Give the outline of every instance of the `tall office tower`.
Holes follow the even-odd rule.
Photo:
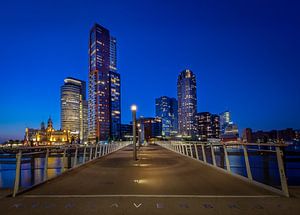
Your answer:
[[[187,69],[183,71],[182,71],[178,77],[177,84],[178,106],[178,125],[179,133],[183,136],[193,137],[196,133],[196,129],[194,125],[195,120],[194,119],[195,115],[197,112],[197,106],[196,83],[196,78],[192,71]]]
[[[230,112],[229,111],[225,111],[221,113],[220,114],[220,120],[221,134],[224,134],[225,132],[226,127],[230,124],[232,123],[231,120],[230,116]]]
[[[89,111],[88,115],[89,135],[89,140],[93,142],[98,141],[104,141],[112,139],[120,139],[121,116],[120,109],[121,111],[120,94],[120,75],[117,71],[116,60],[116,39],[110,36],[110,31],[96,23],[90,31],[89,44]]]
[[[177,123],[178,117],[178,103],[176,99],[165,96],[161,96],[163,97],[156,98],[155,102],[156,106],[156,117],[160,117],[162,120],[162,136],[169,136],[173,135],[177,133],[178,125],[177,127],[178,121]]]
[[[82,142],[87,141],[87,134],[88,130],[87,121],[87,113],[88,105],[86,99],[86,82],[84,81],[69,77],[64,80],[64,84],[61,88],[61,129],[65,130],[69,130],[72,136],[78,138]]]

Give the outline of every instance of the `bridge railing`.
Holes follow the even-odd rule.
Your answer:
[[[56,146],[34,147],[28,147],[20,148],[15,155],[15,177],[13,190],[12,195],[14,197],[19,193],[20,189],[20,183],[22,167],[22,163],[26,163],[26,159],[34,157],[44,159],[43,167],[43,178],[41,182],[32,185],[31,187],[42,183],[48,180],[48,171],[49,163],[48,161],[50,156],[60,157],[62,161],[61,162],[61,173],[65,172],[83,165],[96,159],[103,156],[107,155],[127,146],[127,145],[132,144],[130,141],[126,142],[117,142],[106,144],[102,144],[74,145]],[[4,156],[12,158],[12,154],[7,154]],[[69,164],[67,164],[67,159],[69,159]],[[73,162],[72,163],[70,158],[72,158]]]
[[[200,142],[194,141],[188,142],[184,141],[157,141],[156,143],[161,146],[175,152],[196,160],[220,170],[233,175],[243,180],[254,184],[276,193],[284,196],[289,197],[289,193],[283,160],[283,153],[282,149],[288,145],[284,144],[264,143],[225,143]],[[277,164],[280,178],[280,189],[257,181],[253,179],[251,168],[251,164],[249,161],[249,153],[254,150],[257,150],[270,153],[275,153],[276,155]],[[231,168],[228,150],[235,147],[242,149],[242,156],[243,154],[246,170],[246,176],[240,175],[233,172]],[[224,155],[225,163],[224,168],[218,166],[216,160],[216,150],[222,150],[222,152]],[[210,158],[211,162],[208,161],[208,157]]]

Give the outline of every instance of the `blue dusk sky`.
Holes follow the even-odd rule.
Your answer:
[[[1,76],[0,141],[10,138],[23,138],[26,127],[39,127],[41,121],[47,121],[50,114],[53,119],[55,128],[60,129],[60,87],[67,76],[88,80],[88,37],[90,28],[97,22],[110,30],[111,34],[117,38],[118,46],[118,69],[121,74],[122,94],[122,123],[130,122],[130,105],[134,103],[138,105],[138,115],[155,116],[155,98],[164,95],[176,97],[176,84],[178,74],[184,69],[189,68],[196,74],[197,80],[198,112],[207,111],[214,113],[219,113],[227,109],[231,111],[233,121],[237,123],[241,131],[245,127],[256,129],[280,129],[288,127],[300,128],[300,28],[300,1],[277,1],[251,0],[219,1],[207,0],[203,1],[177,0],[135,0],[117,1],[113,0],[81,1],[68,0],[46,1],[34,0],[18,1],[2,1],[0,9],[0,70]]]

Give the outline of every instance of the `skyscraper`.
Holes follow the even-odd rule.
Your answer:
[[[121,115],[120,90],[120,75],[117,71],[116,48],[116,39],[110,35],[110,31],[96,23],[90,31],[89,44],[89,111],[88,115],[89,135],[89,140],[94,141],[101,141],[120,138]]]
[[[88,105],[86,99],[86,82],[84,81],[69,77],[64,80],[64,84],[61,88],[61,129],[70,131],[70,133],[76,137],[82,142],[87,140],[87,113]]]
[[[178,123],[179,133],[183,136],[187,136],[192,137],[195,135],[196,131],[194,124],[195,120],[195,115],[197,112],[197,106],[196,83],[196,78],[192,71],[187,69],[183,71],[182,71],[178,77],[177,84],[178,106]]]
[[[171,134],[176,134],[178,130],[178,102],[175,98],[171,98],[166,96],[161,96],[163,97],[156,98],[155,102],[156,106],[156,117],[160,117],[162,120],[162,136],[171,136]]]

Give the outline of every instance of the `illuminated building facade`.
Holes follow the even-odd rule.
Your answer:
[[[231,124],[231,120],[230,113],[229,111],[225,111],[219,114],[220,116],[220,120],[221,134],[224,134],[225,132],[226,127],[230,124]]]
[[[153,118],[154,117],[149,117],[143,118],[145,117],[141,117],[137,119],[137,124],[138,138],[140,143],[144,143],[144,141],[148,141],[151,140],[149,139],[160,138],[162,134],[162,122],[161,118],[157,117]]]
[[[80,142],[82,143],[87,141],[87,113],[88,105],[86,99],[86,82],[73,78],[68,77],[64,80],[64,84],[61,88],[61,130],[69,130],[74,137],[76,142]]]
[[[53,127],[53,123],[50,117],[47,124],[47,128],[45,128],[43,121],[41,124],[41,128],[39,129],[26,128],[25,133],[25,137],[24,144],[29,146],[48,145],[59,145],[71,143],[74,138],[68,130],[55,130]]]
[[[238,126],[232,122],[229,122],[231,123],[226,126],[224,134],[221,134],[221,138],[223,142],[238,141],[239,135],[239,133]]]
[[[121,124],[121,139],[124,140],[132,140],[133,134],[132,136],[133,129],[133,125],[131,124]]]
[[[178,107],[178,127],[179,133],[180,135],[193,138],[194,137],[196,133],[195,122],[195,116],[197,112],[197,106],[196,83],[196,77],[192,71],[187,69],[183,71],[182,71],[178,77],[177,84]]]
[[[121,111],[120,90],[120,74],[116,72],[112,71],[110,71],[110,82],[111,92],[110,96],[111,106],[111,139],[115,140],[119,140],[121,137],[121,114],[120,109]]]
[[[88,135],[89,140],[93,142],[98,141],[106,141],[112,139],[119,139],[121,134],[121,115],[120,75],[117,71],[116,50],[116,39],[110,36],[110,31],[96,23],[90,31],[89,42],[89,98],[88,103],[89,107],[88,116],[88,126],[89,130]]]
[[[197,135],[198,140],[205,141],[206,141],[211,138],[218,139],[220,136],[220,118],[218,115],[209,113],[210,112],[201,112],[196,114],[195,119],[196,120],[195,124],[197,131]]]
[[[162,136],[167,136],[165,137],[171,136],[177,134],[178,128],[178,103],[177,99],[168,97],[166,96],[161,96],[163,97],[156,98],[155,102],[156,108],[156,117],[160,117],[162,121]]]

